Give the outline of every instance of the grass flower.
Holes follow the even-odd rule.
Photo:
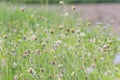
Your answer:
[[[19,65],[18,64],[14,62],[13,64],[13,68],[15,68]]]
[[[20,10],[22,12],[24,12],[25,8],[23,7],[21,7]]]
[[[15,80],[19,80],[19,76],[18,75],[14,75],[13,79]]]
[[[81,37],[85,37],[87,35],[83,32],[81,32],[80,35]]]
[[[32,77],[36,77],[36,73],[34,69],[33,68],[29,68],[28,71],[31,75]]]
[[[31,40],[37,40],[37,36],[36,35],[32,35],[31,38]]]
[[[72,6],[72,10],[76,10],[76,6]]]

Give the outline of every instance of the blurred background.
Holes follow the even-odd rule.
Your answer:
[[[79,11],[80,15],[83,19],[87,19],[94,24],[98,23],[102,23],[106,25],[104,26],[107,26],[111,24],[111,22],[113,27],[114,27],[113,31],[114,29],[114,32],[119,33],[118,29],[120,26],[120,14],[119,16],[120,12],[120,0],[62,0],[62,1],[66,2],[64,3],[68,5],[66,6],[70,6],[74,5],[76,6],[76,10]],[[61,0],[0,0],[1,4],[3,2],[10,3],[25,4],[25,5],[27,4],[38,5],[36,6],[46,4],[46,2],[48,3],[50,7],[54,5],[55,5],[54,7],[58,5],[59,5],[59,3]],[[52,7],[52,9],[56,9],[54,8]]]
[[[63,0],[64,2],[69,3],[114,3],[112,2],[116,3],[114,2],[120,2],[120,0]],[[45,3],[46,0],[0,0],[1,1],[8,1],[6,2],[10,1],[15,2],[28,3],[38,3],[42,4]],[[49,3],[57,3],[61,0],[48,0]]]

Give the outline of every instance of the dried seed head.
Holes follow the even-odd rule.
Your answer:
[[[70,29],[68,27],[67,32],[70,32]]]
[[[23,35],[23,40],[26,40],[27,36],[26,38],[26,35]]]
[[[96,64],[94,62],[93,64],[92,62],[91,67],[96,68]]]
[[[51,29],[50,32],[52,34],[56,31],[53,29]]]
[[[62,30],[63,28],[62,24],[61,26],[60,24],[59,29]]]
[[[50,75],[49,78],[52,79],[53,77],[54,76]]]
[[[24,9],[23,7],[19,9],[21,10],[19,11],[24,12],[25,8]]]
[[[71,32],[74,33],[76,31],[73,29],[71,29]]]
[[[3,36],[4,39],[8,39],[8,36],[6,35]]]
[[[33,73],[34,72],[33,68],[29,68],[28,71],[29,73]]]
[[[40,50],[36,50],[35,53],[37,54],[41,54],[41,51]]]
[[[76,10],[76,6],[72,6],[72,10]]]
[[[40,71],[43,72],[45,71],[45,68],[41,68]]]
[[[56,63],[57,62],[53,61],[49,63],[52,65],[55,65]]]

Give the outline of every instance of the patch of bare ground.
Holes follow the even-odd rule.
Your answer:
[[[85,19],[86,18],[88,18],[92,23],[101,22],[105,24],[109,24],[110,22],[114,23],[112,24],[113,26],[113,32],[119,34],[120,33],[118,29],[119,26],[120,28],[120,4],[115,3],[113,4],[81,4],[77,5],[77,7],[80,13],[81,17]]]

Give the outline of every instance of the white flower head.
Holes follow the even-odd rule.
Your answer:
[[[13,79],[14,77],[14,80],[18,80],[19,78],[19,76],[18,75],[14,75]]]
[[[13,64],[13,68],[15,68],[19,65],[18,64],[14,62]]]
[[[64,14],[65,17],[69,16],[69,14],[70,13],[66,12]]]
[[[87,74],[91,74],[93,72],[94,68],[90,66],[91,67],[87,67],[85,70],[86,75]]]
[[[81,37],[85,37],[87,35],[83,32],[81,32],[80,35]]]

